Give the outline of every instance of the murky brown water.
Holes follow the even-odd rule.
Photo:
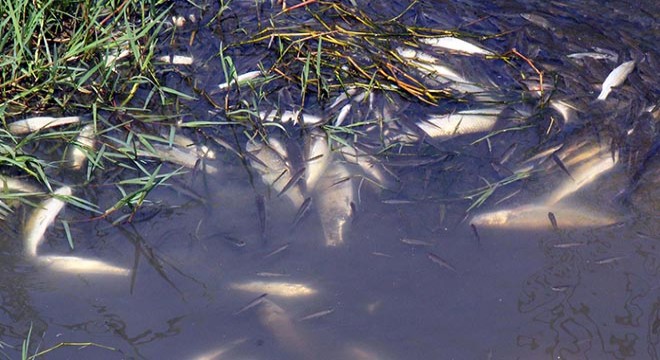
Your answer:
[[[657,118],[638,116],[642,108],[658,104],[657,5],[584,2],[580,5],[535,2],[491,4],[467,1],[449,3],[419,2],[399,21],[429,27],[460,27],[472,33],[506,32],[505,36],[484,41],[482,45],[501,53],[514,47],[557,76],[557,93],[584,108],[578,122],[546,135],[548,116],[539,115],[533,127],[507,133],[468,147],[465,139],[433,146],[420,142],[381,158],[400,179],[400,189],[381,192],[366,182],[362,186],[344,246],[327,248],[318,212],[310,211],[296,227],[291,227],[298,209],[251,177],[237,157],[219,148],[218,175],[189,174],[178,178],[177,187],[157,189],[132,224],[113,225],[105,221],[86,221],[89,216],[69,206],[60,216],[70,221],[76,256],[91,256],[136,269],[130,278],[48,273],[24,260],[20,229],[28,211],[22,209],[3,223],[0,327],[1,355],[18,359],[22,340],[32,325],[32,342],[44,349],[62,342],[92,342],[116,349],[65,347],[45,356],[54,359],[106,358],[195,359],[223,348],[217,359],[657,359],[660,337],[660,244],[657,139]],[[613,137],[619,143],[624,160],[649,155],[645,160],[623,161],[577,194],[578,204],[615,215],[614,225],[567,226],[573,219],[557,211],[557,230],[544,215],[545,225],[535,229],[471,227],[465,213],[471,202],[461,198],[475,188],[506,178],[489,164],[517,142],[510,166],[551,145],[587,139],[593,144]],[[253,30],[270,11],[267,3],[258,14],[252,1],[236,1],[221,22],[183,28],[169,52],[188,53],[208,60],[202,65],[164,72],[164,84],[191,94],[190,78],[196,88],[210,91],[223,81],[220,62],[212,60],[222,41],[232,42],[244,35],[232,32],[238,25]],[[501,187],[476,213],[533,203],[567,181],[565,173],[555,164],[523,181]],[[493,78],[508,98],[515,98],[517,84],[501,63],[461,59],[451,65],[466,67],[465,74]],[[605,104],[594,103],[599,84],[616,65],[631,58],[640,62],[624,87]],[[279,281],[304,284],[316,293],[297,297],[277,296],[273,290],[241,291],[235,285],[257,281]],[[239,74],[255,69],[256,61],[272,61],[262,46],[231,49]],[[186,120],[215,120],[205,99],[179,104]],[[61,224],[48,231],[42,253],[70,253]],[[566,60],[565,55],[604,47],[621,58],[615,62]],[[382,7],[382,2],[361,2],[366,11],[388,19],[401,13],[407,4]],[[399,116],[420,117],[439,109],[415,103],[391,108]],[[241,310],[265,291],[280,315],[264,321],[265,304]],[[213,16],[217,3],[202,12],[180,3],[173,11],[183,15],[195,12],[204,24]],[[262,235],[254,193],[265,196],[266,228]],[[511,104],[507,111],[542,113],[530,100]],[[302,153],[303,143],[293,125],[285,125],[293,137],[285,142]],[[206,201],[199,202],[177,188],[191,188]],[[624,136],[632,126],[643,130],[641,136]],[[330,309],[330,314],[307,320],[298,319]],[[322,113],[322,104],[310,102],[311,112]],[[231,140],[231,132],[220,130],[212,134]],[[196,31],[196,42],[186,44],[190,32]],[[405,244],[401,239],[420,240],[422,245]],[[634,187],[629,186],[632,173],[639,175]],[[488,66],[475,72],[468,66]],[[270,129],[268,134],[281,135],[278,129]]]

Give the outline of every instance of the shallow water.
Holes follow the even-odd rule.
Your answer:
[[[383,158],[400,180],[401,190],[380,192],[368,183],[363,184],[344,247],[326,248],[319,215],[311,210],[294,229],[292,225],[297,209],[249,176],[239,159],[225,151],[216,163],[222,170],[216,175],[188,174],[176,180],[179,187],[156,189],[131,224],[113,225],[105,221],[87,221],[89,215],[69,207],[60,215],[70,221],[77,256],[91,256],[134,269],[132,276],[119,278],[50,273],[24,260],[20,229],[30,210],[22,207],[2,225],[0,338],[6,358],[19,358],[21,342],[32,325],[31,343],[43,350],[62,342],[91,342],[115,349],[70,346],[52,351],[45,358],[62,359],[97,358],[195,359],[222,348],[227,349],[218,359],[657,359],[660,343],[660,240],[657,154],[644,164],[625,162],[578,193],[579,202],[594,209],[610,211],[618,217],[616,224],[569,229],[561,213],[557,213],[558,230],[548,224],[537,229],[471,227],[465,213],[471,202],[461,197],[486,181],[495,182],[503,177],[490,166],[490,160],[506,151],[512,142],[520,144],[510,163],[517,163],[549,144],[617,136],[640,121],[633,109],[658,103],[657,52],[653,47],[653,1],[632,10],[629,4],[585,4],[571,11],[566,5],[529,2],[488,6],[466,1],[449,3],[441,14],[431,3],[422,2],[401,18],[402,22],[438,27],[458,26],[475,20],[466,30],[474,33],[503,31],[511,34],[482,43],[500,53],[515,47],[525,54],[535,55],[539,64],[562,75],[558,90],[565,98],[589,105],[578,123],[544,135],[546,117],[539,117],[539,127],[507,133],[471,147],[461,140],[436,147],[418,144]],[[255,28],[259,17],[271,11],[265,4],[261,15],[253,11],[254,1],[235,2],[224,21],[207,28],[199,25],[194,45],[185,45],[192,28],[185,28],[171,50],[185,50],[200,58],[212,58],[221,41],[234,41],[241,35],[230,31],[234,27]],[[505,186],[475,212],[507,208],[535,201],[567,179],[556,165],[527,179]],[[266,296],[285,312],[272,326],[259,318],[263,305],[240,311],[265,291],[247,292],[232,288],[232,284],[252,281],[281,281],[301,283],[316,290],[315,294],[293,298]],[[591,105],[599,90],[597,86],[619,62],[645,56],[623,90],[606,105]],[[202,66],[164,74],[166,85],[191,92],[184,79],[195,78],[197,87],[209,90],[223,81],[220,63],[209,60]],[[563,55],[587,50],[591,46],[608,48],[624,58],[617,62],[568,62]],[[240,74],[250,70],[257,59],[273,60],[260,47],[231,50]],[[66,254],[70,252],[61,224],[50,229],[39,253]],[[487,68],[464,72],[496,79],[504,92],[517,85],[507,70],[490,61]],[[213,120],[208,102],[183,102],[187,119]],[[629,158],[648,152],[648,137],[623,139],[622,150]],[[415,103],[393,109],[414,117],[438,110]],[[536,13],[552,23],[552,30],[528,23],[519,13]],[[262,235],[255,195],[265,196],[266,228]],[[401,14],[407,3],[373,11],[385,19]],[[623,197],[630,181],[627,167],[642,169],[638,185]],[[396,166],[402,160],[426,160],[438,156],[444,160],[416,166]],[[652,144],[657,141],[657,120],[647,119]],[[191,188],[206,201],[197,201],[177,188]],[[326,316],[299,322],[300,318],[332,308]],[[290,147],[300,152],[304,141],[293,135]],[[183,15],[195,10],[181,3],[172,11]],[[414,239],[430,243],[419,247],[404,243],[400,239]],[[210,20],[215,5],[200,18]],[[359,2],[366,9],[381,2]],[[322,105],[311,102],[310,107],[321,113]],[[498,204],[507,194],[520,190],[516,195]],[[264,272],[282,275],[277,277],[259,276]],[[441,104],[442,110],[455,105]]]

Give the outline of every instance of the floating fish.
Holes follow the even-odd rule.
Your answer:
[[[175,145],[171,146],[160,144],[152,144],[153,152],[138,150],[138,155],[141,156],[155,157],[161,160],[173,163],[189,169],[194,169],[198,167],[201,159],[194,149],[186,149]],[[203,169],[207,174],[214,174],[218,172],[218,170],[215,166],[208,164],[204,164]]]
[[[164,56],[157,57],[156,60],[167,63],[175,65],[192,65],[194,61],[193,57],[191,56],[177,55],[162,55]]]
[[[345,240],[345,234],[351,222],[352,208],[350,204],[354,202],[355,192],[355,186],[347,167],[340,163],[335,162],[329,166],[317,187],[315,203],[317,204],[317,209],[321,222],[325,239],[326,246],[338,246],[343,244]]]
[[[447,80],[463,83],[471,83],[469,81],[448,67],[441,65],[440,59],[415,49],[399,47],[395,50],[401,57],[410,61],[412,65],[428,72],[434,75],[439,76]]]
[[[305,159],[307,171],[305,177],[306,189],[309,191],[313,189],[326,170],[332,159],[330,148],[326,134],[322,130],[314,129],[309,133],[305,139]]]
[[[65,256],[48,255],[37,257],[38,265],[45,266],[50,270],[84,275],[110,275],[127,276],[131,273],[130,269],[125,268],[110,264],[99,260],[72,256]]]
[[[246,146],[246,150],[254,159],[250,157],[250,164],[260,175],[263,183],[272,188],[276,193],[280,193],[290,181],[294,173],[287,160],[287,153],[283,144],[275,138],[270,138],[269,145],[259,142],[253,141],[249,141]],[[304,201],[302,191],[298,185],[294,185],[284,194],[293,204],[297,209]]]
[[[323,310],[304,316],[297,320],[300,321],[306,321],[316,319],[327,316],[333,313],[335,309],[331,308],[330,308],[328,309]]]
[[[397,179],[379,160],[354,146],[344,146],[338,151],[348,163],[354,164],[359,166],[365,176],[380,187],[384,189],[394,190],[396,187]]]
[[[17,179],[9,177],[4,176],[0,176],[0,192],[6,192],[4,191],[12,192],[16,191],[26,193],[40,193],[42,192],[39,188],[24,181]]]
[[[58,118],[52,117],[35,117],[21,120],[8,124],[8,131],[13,135],[22,135],[54,127],[77,123],[81,121],[80,117],[76,116],[70,116],[68,117],[62,117]]]
[[[64,186],[53,192],[54,196],[43,201],[32,213],[23,230],[24,236],[24,247],[26,255],[33,258],[37,256],[37,247],[43,242],[45,233],[48,227],[52,224],[59,213],[65,206],[65,202],[59,196],[72,196],[72,190],[69,186]]]
[[[236,78],[231,80],[231,83],[233,83],[239,87],[244,84],[260,76],[261,76],[261,71],[252,71],[237,76]],[[218,87],[221,90],[225,90],[229,88],[229,84],[230,82],[224,82],[226,83],[219,84]]]
[[[248,281],[250,282],[238,283],[233,283],[228,286],[232,289],[255,293],[265,293],[271,296],[289,298],[294,298],[311,296],[316,294],[318,291],[304,284],[278,281],[277,282],[259,281]]]
[[[399,240],[404,244],[412,246],[428,247],[433,246],[433,244],[429,242],[421,240],[414,239],[408,238],[403,238]]]
[[[501,108],[483,108],[485,109],[467,110],[451,114],[439,115],[432,115],[424,121],[417,122],[416,125],[430,137],[439,141],[447,140],[458,135],[465,135],[483,132],[487,132],[493,129],[502,110]]]
[[[428,259],[439,266],[447,269],[452,271],[453,272],[457,272],[455,267],[453,266],[445,260],[439,257],[439,256],[429,252],[427,255]]]
[[[278,115],[278,112],[273,110],[269,112],[260,112],[260,118],[264,120],[262,121],[273,122],[278,120],[282,123],[290,123],[308,126],[313,126],[322,124],[325,118],[315,115],[303,113],[300,111],[285,111]]]
[[[561,227],[565,229],[570,228],[599,227],[614,224],[619,220],[616,217],[587,208],[570,204],[566,204],[560,203],[552,206],[541,204],[530,204],[512,208],[488,212],[476,215],[472,218],[471,223],[481,227],[494,228],[523,229],[533,230],[538,229],[546,229],[550,228],[552,224],[548,221],[548,213],[552,213],[558,223],[561,223]]]
[[[446,49],[472,55],[476,54],[481,55],[494,55],[494,53],[461,39],[449,36],[445,37],[425,38],[418,39],[419,41],[425,44],[429,45],[433,47]]]
[[[623,63],[614,69],[606,78],[602,85],[602,90],[597,99],[605,101],[613,87],[617,87],[624,83],[629,74],[634,70],[635,65],[635,61],[631,60]]]
[[[87,157],[87,153],[94,150],[95,143],[94,124],[86,124],[80,131],[76,139],[75,144],[69,153],[68,160],[72,169],[75,170],[80,170],[86,163]]]

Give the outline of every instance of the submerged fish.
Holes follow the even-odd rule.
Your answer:
[[[464,135],[492,131],[502,110],[501,108],[486,108],[484,109],[466,110],[451,114],[439,115],[432,115],[426,120],[417,122],[416,125],[430,137],[437,140],[447,140],[458,135]]]
[[[561,203],[553,205],[538,204],[524,205],[513,208],[482,213],[477,215],[472,218],[471,223],[481,227],[517,229],[547,229],[553,225],[548,221],[548,214],[553,213],[556,222],[561,223],[561,228],[599,227],[616,223],[619,219],[609,214],[601,213],[595,210],[570,204]]]
[[[68,117],[62,117],[58,118],[52,117],[35,117],[21,120],[8,124],[8,131],[13,135],[22,135],[53,127],[61,126],[80,122],[82,120],[77,116],[70,116]]]
[[[291,298],[311,296],[316,294],[317,290],[301,283],[296,283],[277,281],[273,282],[263,281],[248,281],[250,282],[238,283],[233,283],[228,286],[232,289],[256,293],[265,293],[269,296]]]
[[[38,264],[46,267],[50,270],[62,272],[89,275],[111,275],[126,276],[130,274],[130,269],[117,266],[95,259],[83,258],[72,256],[65,256],[47,255],[37,257]]]
[[[260,175],[263,183],[273,188],[276,193],[280,193],[290,182],[294,174],[293,170],[287,161],[287,153],[283,144],[275,138],[271,138],[268,145],[260,142],[250,141],[246,146],[246,150],[254,159],[250,157],[250,164]],[[293,203],[294,207],[298,208],[305,201],[300,186],[294,185],[283,194]]]
[[[138,150],[138,156],[155,157],[162,161],[166,161],[190,169],[198,168],[201,157],[197,155],[196,151],[193,149],[182,148],[176,145],[169,146],[162,144],[152,144],[153,152]],[[218,172],[218,169],[214,166],[208,164],[204,164],[203,169],[207,174],[214,174]]]
[[[80,170],[86,163],[88,152],[94,149],[95,144],[94,125],[92,124],[87,124],[81,129],[79,134],[76,139],[75,144],[69,153],[68,160],[72,169],[75,170]]]
[[[292,354],[300,355],[301,358],[310,359],[316,358],[311,350],[309,340],[302,336],[291,318],[283,308],[272,301],[268,299],[263,299],[258,307],[257,311],[259,319],[262,325],[271,332],[278,343],[285,349]]]
[[[252,80],[260,76],[261,76],[261,71],[252,71],[237,76],[236,78],[231,80],[231,83],[233,83],[239,86],[246,83],[250,80]],[[224,82],[226,83],[219,84],[218,87],[221,90],[225,90],[229,88],[229,82]]]
[[[24,181],[14,178],[3,176],[0,175],[0,192],[4,192],[6,191],[11,192],[16,191],[26,193],[41,193],[41,190],[37,187]]]
[[[43,242],[45,233],[47,229],[54,221],[56,217],[65,205],[65,202],[57,196],[72,196],[72,188],[65,186],[54,191],[54,196],[43,201],[32,213],[23,230],[24,238],[24,247],[26,255],[36,258],[38,246]]]
[[[220,360],[225,359],[224,355],[233,350],[238,346],[244,343],[249,339],[245,338],[240,338],[218,348],[214,349],[199,355],[194,356],[191,360]]]
[[[355,186],[347,167],[340,163],[334,162],[329,167],[317,187],[315,203],[317,204],[317,209],[321,222],[325,239],[326,246],[338,246],[343,244],[345,240],[345,234],[351,222],[352,208],[350,204],[354,202],[355,192]]]
[[[602,85],[602,90],[597,99],[600,100],[606,100],[613,87],[617,87],[624,83],[629,74],[634,70],[635,65],[635,61],[631,60],[623,63],[614,69],[606,78]]]
[[[331,162],[332,155],[326,134],[322,131],[318,129],[314,129],[307,135],[305,143],[305,159],[307,171],[305,175],[306,188],[308,191],[314,188],[319,180],[324,174],[326,169]]]
[[[156,59],[156,60],[167,63],[175,65],[192,65],[194,61],[193,57],[191,56],[179,55],[164,55],[157,58]]]
[[[594,147],[599,150],[587,161],[569,170],[572,178],[567,179],[554,190],[551,193],[545,200],[545,204],[550,205],[555,204],[581,189],[613,168],[617,164],[618,156],[613,157],[611,152],[604,147],[596,146]],[[586,151],[591,152],[591,149],[586,149]]]

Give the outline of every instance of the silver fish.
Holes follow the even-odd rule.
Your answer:
[[[36,257],[39,265],[45,266],[50,270],[69,273],[88,275],[110,275],[127,276],[131,273],[130,269],[125,268],[110,264],[99,260],[72,256],[65,256],[48,255]]]
[[[471,55],[493,55],[494,53],[488,50],[482,48],[464,40],[454,37],[448,36],[446,37],[422,38],[418,40],[423,43],[431,46],[437,48],[441,48]]]
[[[629,74],[634,70],[635,65],[635,61],[631,60],[623,63],[614,69],[606,78],[602,85],[602,90],[597,99],[605,101],[613,87],[617,87],[624,83]]]
[[[619,220],[610,214],[600,213],[594,210],[578,205],[570,205],[562,203],[554,205],[536,204],[523,205],[518,207],[488,212],[477,215],[472,218],[471,223],[481,227],[519,229],[548,229],[551,225],[548,221],[548,213],[553,213],[557,218],[561,219],[562,228],[571,228],[596,227],[610,225],[615,223]]]
[[[355,192],[355,185],[347,168],[342,164],[336,162],[330,165],[324,176],[318,183],[315,201],[325,237],[325,242],[326,246],[339,246],[343,244],[345,240],[345,234],[351,222],[352,208],[350,204],[354,202]]]
[[[193,57],[191,56],[179,55],[162,55],[164,56],[157,57],[156,60],[159,61],[175,65],[192,65],[194,61]]]
[[[322,131],[318,129],[313,129],[307,136],[305,140],[305,158],[307,170],[305,175],[306,189],[309,191],[315,187],[319,179],[322,177],[331,161],[332,154],[330,152],[330,148],[326,134]]]
[[[249,339],[245,338],[240,338],[220,347],[215,349],[193,357],[192,356],[191,360],[221,360],[226,358],[222,355],[227,355],[227,353],[233,350],[238,346],[244,343]]]
[[[35,117],[21,120],[8,124],[8,131],[13,135],[22,135],[53,127],[61,126],[80,122],[82,120],[77,116],[70,116],[68,117],[62,117],[58,118],[52,117]]]
[[[271,138],[269,141],[270,146],[257,141],[250,141],[246,146],[246,151],[259,161],[250,160],[250,164],[260,175],[263,183],[273,188],[279,194],[289,182],[293,175],[292,167],[288,164],[286,150],[283,144],[275,138]],[[294,185],[284,194],[297,209],[304,201],[302,191],[298,185]]]
[[[236,78],[231,80],[231,83],[235,84],[235,85],[239,86],[248,82],[249,81],[261,76],[261,71],[252,71],[237,76]],[[219,84],[218,87],[221,90],[225,90],[229,88],[229,84],[230,82],[224,82],[226,83]]]
[[[311,350],[309,340],[303,336],[296,327],[293,321],[284,309],[269,299],[264,299],[259,306],[257,310],[259,319],[263,326],[270,331],[281,346],[292,354],[300,355],[301,358],[310,359],[316,358]]]
[[[80,170],[86,164],[87,158],[87,153],[94,150],[95,143],[94,124],[87,124],[81,129],[79,134],[76,139],[76,143],[69,152],[68,159],[70,165],[73,170]]]
[[[277,297],[292,298],[305,297],[315,295],[318,291],[315,289],[301,283],[297,283],[278,281],[248,281],[250,282],[237,283],[233,283],[228,286],[232,289],[254,293],[265,293],[271,296]]]
[[[48,227],[52,224],[59,213],[65,206],[65,202],[57,196],[72,196],[72,189],[66,185],[54,191],[54,196],[43,201],[32,213],[23,230],[24,236],[24,247],[26,255],[33,258],[37,256],[37,247],[43,242],[45,233]]]
[[[458,135],[464,135],[492,131],[502,110],[501,108],[483,108],[485,109],[466,110],[451,114],[439,115],[431,115],[426,120],[417,122],[416,125],[430,137],[437,140],[447,140]]]

